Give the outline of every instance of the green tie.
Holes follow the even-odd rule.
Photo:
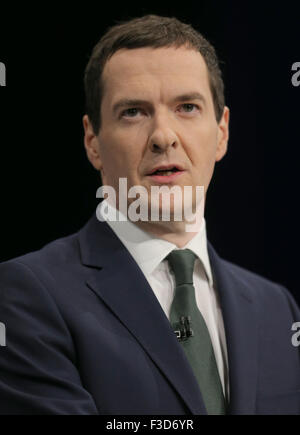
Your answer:
[[[205,321],[197,306],[195,296],[195,290],[193,284],[193,273],[196,256],[190,249],[183,250],[173,250],[167,257],[170,267],[175,276],[176,284],[175,293],[170,312],[170,321],[191,365],[199,385],[208,414],[222,415],[225,414],[225,402],[221,383],[210,337]]]

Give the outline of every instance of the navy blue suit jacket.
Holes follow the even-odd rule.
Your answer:
[[[6,347],[0,347],[0,414],[206,414],[205,408],[197,382],[181,347],[159,303],[139,267],[108,225],[92,217],[85,227],[75,234],[52,242],[39,251],[0,264],[0,321],[6,325]],[[300,312],[293,298],[285,288],[253,273],[221,259],[208,241],[208,251],[223,313],[229,360],[230,401],[228,414],[300,414],[300,348],[292,345],[292,324],[300,320]]]

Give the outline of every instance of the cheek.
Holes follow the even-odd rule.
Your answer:
[[[129,179],[135,178],[139,165],[140,160],[142,157],[142,153],[140,156],[135,147],[131,144],[129,147],[128,142],[120,141],[115,141],[111,140],[109,141],[103,142],[101,156],[104,172],[112,179],[117,180],[121,177],[126,177]]]
[[[187,152],[190,156],[191,161],[195,163],[198,166],[207,167],[205,166],[210,166],[211,162],[215,161],[216,150],[216,146],[217,142],[215,133],[208,131],[203,132],[203,130],[197,135],[193,135],[190,139],[186,141],[187,145]]]
[[[192,135],[190,135],[190,141],[185,142],[192,145],[187,147],[187,153],[195,169],[194,173],[196,178],[202,180],[203,182],[209,179],[213,171],[215,162],[216,154],[216,147],[217,143],[216,136],[216,130],[212,128],[201,128],[196,132]]]
[[[99,138],[100,148],[99,146],[100,152],[100,156],[102,160],[104,167],[109,168],[114,168],[115,166],[116,171],[121,165],[122,161],[126,158],[126,145],[125,141],[120,138],[116,134],[112,134],[111,131],[102,131],[101,135]]]
[[[122,129],[122,132],[116,132],[113,137],[111,141],[111,146],[108,151],[113,154],[112,159],[115,160],[115,158],[127,173],[132,173],[138,169],[139,165],[143,158],[143,152],[145,149],[145,143],[147,143],[145,132],[141,131],[137,131],[134,129],[130,129],[126,130]]]

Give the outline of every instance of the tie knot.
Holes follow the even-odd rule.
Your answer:
[[[176,285],[177,286],[184,284],[193,284],[193,278],[194,264],[196,259],[196,255],[192,251],[188,249],[182,250],[173,250],[167,257],[170,267],[175,275]]]

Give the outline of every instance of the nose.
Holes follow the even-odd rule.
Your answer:
[[[153,123],[151,132],[149,138],[148,144],[151,152],[160,154],[166,152],[171,147],[176,148],[179,143],[179,139],[173,128],[171,121],[166,114],[157,114],[153,119]]]

